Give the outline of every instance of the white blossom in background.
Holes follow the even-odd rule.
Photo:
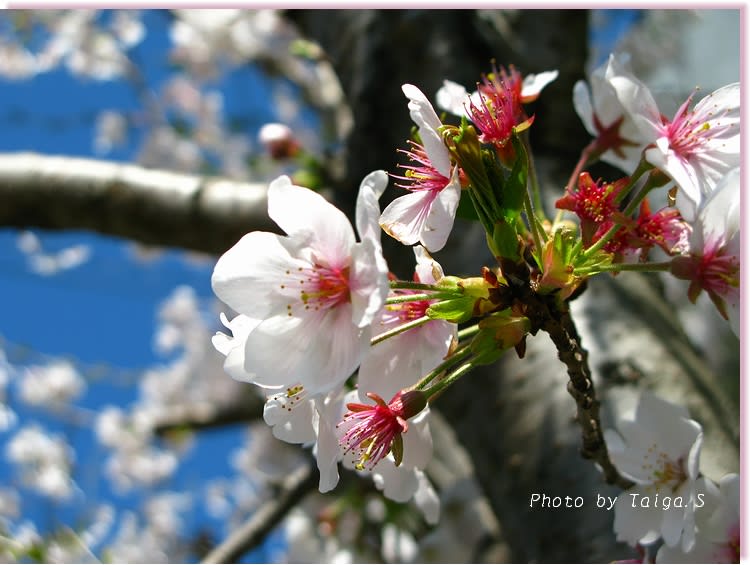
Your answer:
[[[129,70],[129,61],[127,51],[139,43],[145,35],[145,30],[140,21],[140,11],[134,10],[109,12],[109,22],[100,19],[104,12],[97,10],[40,10],[27,12],[28,16],[17,33],[36,28],[44,29],[49,35],[39,48],[25,56],[29,70],[27,74],[38,74],[54,70],[64,64],[71,72],[82,77],[97,80],[110,80],[123,77]]]
[[[14,44],[0,43],[0,76],[12,80],[24,80],[33,77],[37,71],[37,61],[33,54],[24,47],[20,45]]]
[[[169,57],[175,62],[187,68],[192,75],[205,80],[215,78],[219,71],[229,66],[235,66],[264,54],[277,55],[284,52],[292,32],[275,10],[204,9],[196,10],[184,9],[174,11],[175,19],[170,30],[173,47]]]
[[[418,552],[418,544],[412,535],[407,531],[398,527],[392,523],[388,523],[383,526],[381,534],[382,538],[382,557],[386,563],[410,563],[414,562]]]
[[[690,418],[686,408],[661,399],[646,391],[641,396],[633,419],[619,421],[616,431],[606,429],[604,435],[612,462],[624,477],[633,481],[636,485],[619,494],[615,507],[614,529],[618,540],[633,544],[649,545],[660,538],[670,547],[678,546],[688,552],[695,542],[695,511],[700,502],[698,495],[701,491],[702,481],[699,477],[699,461],[704,432],[699,424]],[[669,505],[664,504],[665,496],[671,501]]]
[[[17,248],[27,256],[27,265],[32,272],[45,276],[57,275],[61,272],[75,268],[83,264],[89,260],[92,254],[91,247],[85,244],[77,244],[69,246],[55,252],[49,252],[45,251],[39,236],[30,230],[23,230],[18,235]]]
[[[6,402],[6,389],[12,377],[15,373],[15,369],[8,362],[4,350],[0,348],[0,432],[6,431],[14,426],[17,418],[15,413]]]
[[[110,110],[101,112],[97,117],[95,125],[94,148],[95,153],[100,154],[106,154],[110,152],[115,148],[125,143],[127,136],[128,123],[126,118],[122,113]]]
[[[20,516],[20,496],[18,491],[14,489],[5,487],[0,487],[0,531],[3,527],[7,528],[7,524],[14,520]]]
[[[6,455],[11,462],[19,466],[19,471],[24,484],[44,495],[57,500],[64,500],[71,497],[75,486],[70,475],[71,466],[73,461],[73,452],[62,436],[50,434],[35,425],[29,425],[20,429],[10,440],[6,445]]]
[[[278,441],[270,432],[268,426],[261,422],[252,422],[247,430],[245,444],[239,447],[230,454],[230,463],[234,469],[262,484],[267,480],[281,480],[305,463],[304,456],[302,452]]]
[[[573,105],[585,128],[599,143],[604,151],[599,159],[630,173],[635,170],[647,141],[630,115],[625,109],[617,97],[617,92],[607,77],[612,76],[625,76],[634,78],[628,67],[629,56],[622,54],[616,55],[612,54],[606,63],[594,70],[589,78],[588,85],[583,81],[576,82],[573,91]]]
[[[69,403],[80,396],[86,389],[86,382],[72,363],[64,360],[54,360],[47,365],[28,366],[24,368],[18,387],[21,399],[28,404],[50,408],[59,408]]]

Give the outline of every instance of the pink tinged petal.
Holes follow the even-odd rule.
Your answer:
[[[450,174],[450,155],[438,130],[443,125],[426,96],[415,85],[404,84],[401,89],[409,100],[408,106],[411,118],[418,127],[421,140],[432,166],[441,174],[447,178]]]
[[[431,206],[437,195],[434,191],[415,191],[395,199],[387,206],[381,215],[379,222],[383,230],[391,236],[406,245],[413,245],[419,241]]]
[[[619,494],[614,508],[615,514],[613,528],[618,541],[623,541],[633,545],[639,543],[647,545],[659,539],[662,516],[661,507],[654,507],[653,492],[649,489],[636,486]],[[640,506],[643,496],[648,499],[649,508],[644,508]],[[635,499],[630,494],[637,494]]]
[[[348,262],[349,250],[355,242],[354,231],[346,215],[320,195],[309,189],[293,185],[289,177],[283,176],[276,179],[270,184],[268,192],[268,215],[291,237],[301,233],[311,233],[310,245],[316,254],[315,260],[329,267],[346,267]]]
[[[466,89],[461,85],[449,80],[444,80],[443,85],[438,91],[436,95],[436,102],[438,107],[457,116],[467,116],[465,104],[468,100],[469,95]]]
[[[535,100],[546,86],[557,78],[559,73],[556,69],[552,71],[547,71],[536,74],[530,74],[525,77],[522,84],[521,97],[521,102],[526,103]]]
[[[443,248],[452,229],[461,195],[461,187],[459,178],[458,167],[454,167],[450,182],[440,192],[437,198],[433,201],[421,230],[420,241],[429,251],[436,252]]]
[[[301,234],[295,238],[284,237],[266,232],[252,232],[242,237],[239,242],[222,255],[217,262],[213,272],[211,282],[213,290],[217,297],[237,312],[256,318],[262,318],[285,310],[288,299],[293,293],[280,288],[280,283],[286,276],[286,272],[308,267],[310,263],[299,258],[307,244],[307,235]]]
[[[380,214],[379,200],[388,184],[388,177],[385,171],[379,170],[368,174],[363,180],[360,186],[356,206],[356,226],[361,240],[369,239],[373,239],[376,243],[380,244],[380,227],[378,221]]]
[[[353,245],[351,256],[351,263],[349,283],[350,287],[351,313],[351,323],[357,327],[362,328],[370,324],[383,306],[389,290],[388,277],[388,267],[379,245],[371,239],[366,239],[361,243]]]

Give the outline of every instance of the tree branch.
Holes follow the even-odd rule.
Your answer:
[[[251,395],[243,395],[241,402],[234,402],[225,404],[205,403],[207,402],[185,404],[169,407],[154,424],[152,433],[162,436],[174,431],[187,430],[199,430],[250,422],[262,417],[264,404],[259,395],[253,394]]]
[[[126,238],[149,244],[180,247],[215,254],[225,251],[247,232],[260,229],[272,230],[277,229],[267,216],[266,184],[245,183],[217,177],[204,177],[105,161],[59,156],[47,156],[31,153],[0,154],[0,225],[19,228],[34,227],[57,230],[82,229]]]
[[[259,507],[257,511],[238,529],[204,558],[202,563],[229,563],[236,562],[243,554],[257,545],[270,533],[283,518],[291,508],[298,504],[306,494],[317,486],[317,478],[311,464],[305,464],[290,475],[281,483],[278,493]]]

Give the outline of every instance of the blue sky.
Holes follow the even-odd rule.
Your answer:
[[[105,377],[89,382],[87,392],[75,405],[95,410],[107,404],[127,405],[136,398],[137,388],[124,384],[122,377],[167,360],[154,352],[153,339],[158,305],[180,284],[190,285],[203,300],[212,301],[210,283],[213,261],[186,261],[182,250],[166,251],[160,258],[147,262],[134,261],[130,242],[84,232],[45,232],[36,230],[47,253],[83,242],[93,250],[89,261],[76,268],[46,278],[32,272],[23,253],[17,247],[18,230],[1,229],[0,240],[0,337],[11,362],[41,363],[54,355],[75,359],[81,370],[91,372],[105,366]],[[0,152],[25,151],[93,157],[94,119],[103,110],[134,111],[141,106],[134,90],[124,81],[97,82],[73,77],[63,68],[26,81],[17,82],[0,79]],[[204,477],[232,474],[226,456],[243,441],[241,427],[202,434],[171,486],[176,490],[193,490]],[[228,115],[247,116],[248,136],[273,114],[261,74],[247,69],[229,74],[222,85]],[[87,429],[72,429],[70,439],[77,451],[78,484],[96,497],[109,498],[121,508],[136,505],[139,497],[114,495],[102,473],[104,452]],[[168,15],[158,11],[148,11],[143,18],[148,30],[145,41],[132,50],[149,84],[156,89],[172,70],[166,58]],[[49,504],[43,498],[32,495],[24,497],[23,513],[34,520],[43,532],[58,520],[73,523],[79,516],[74,504],[61,506],[50,513]],[[11,389],[11,404],[19,417],[19,426],[0,436],[0,450],[21,424],[34,420],[54,431],[60,423],[39,410],[30,410],[14,400]],[[107,155],[107,160],[132,161],[143,133],[132,129],[127,144]],[[199,509],[185,517],[189,533],[204,524],[218,525]],[[0,465],[0,484],[14,484],[20,479],[11,465]],[[262,552],[248,557],[264,560]],[[214,530],[219,539],[227,533]]]

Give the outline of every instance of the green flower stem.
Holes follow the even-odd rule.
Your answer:
[[[575,167],[565,187],[565,192],[570,192],[584,167],[591,162],[592,162],[598,157],[598,153],[594,151],[598,150],[598,138],[591,142],[582,150],[580,158]]]
[[[532,199],[532,202],[537,213],[539,221],[543,221],[547,218],[544,213],[544,209],[541,197],[541,193],[536,169],[532,151],[530,145],[529,132],[527,131],[523,132],[522,139],[525,147],[529,165],[528,170],[528,176],[530,183]]]
[[[420,290],[437,291],[444,290],[432,284],[421,283],[410,281],[398,280],[393,281],[389,281],[390,289]]]
[[[463,364],[454,371],[431,387],[423,391],[428,398],[428,402],[445,389],[451,385],[469,371],[475,367],[472,359]]]
[[[468,337],[472,337],[474,335],[478,332],[480,328],[477,323],[473,325],[458,331],[457,336],[459,342],[463,340]]]
[[[419,318],[398,326],[388,331],[382,333],[376,336],[371,339],[371,347],[389,338],[414,328],[424,324],[432,319],[428,316],[424,316]]]
[[[630,180],[626,187],[617,194],[615,199],[615,203],[621,202],[630,192],[643,174],[654,168],[654,167],[643,158],[642,158],[632,175],[631,174]]]
[[[470,354],[471,354],[470,344],[466,344],[458,349],[434,369],[419,381],[412,389],[415,390],[422,390],[433,380],[449,368],[462,360]]]
[[[534,256],[539,266],[542,265],[541,257],[542,249],[542,240],[540,236],[538,222],[534,212],[528,190],[524,195],[524,204],[528,221],[529,222],[535,246],[534,252]],[[545,232],[544,239],[546,241],[547,237]]]
[[[637,271],[646,272],[669,271],[672,264],[671,260],[663,262],[631,263],[622,263],[602,265],[590,268],[574,269],[574,275],[580,275],[587,276],[603,272]]]
[[[433,293],[427,293],[411,294],[391,296],[386,298],[386,305],[404,303],[417,301],[455,298],[462,295],[454,292],[435,292]]]

